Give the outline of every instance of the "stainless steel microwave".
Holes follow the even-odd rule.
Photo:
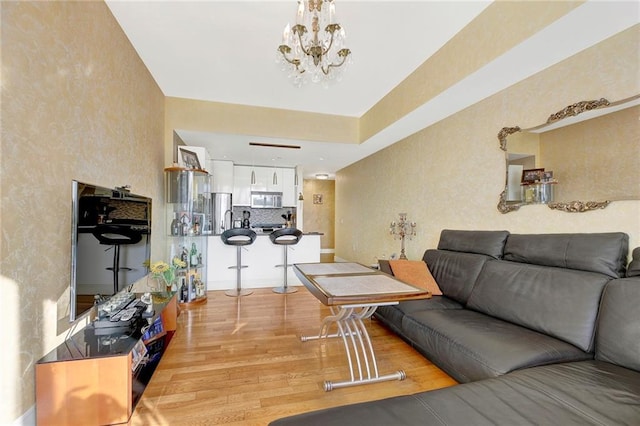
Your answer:
[[[282,192],[251,192],[251,208],[282,208]]]

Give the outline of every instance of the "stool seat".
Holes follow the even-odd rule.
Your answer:
[[[293,293],[298,290],[295,288],[288,287],[287,282],[287,276],[288,272],[287,270],[289,266],[287,258],[288,258],[288,246],[297,244],[301,239],[303,234],[302,231],[296,228],[284,228],[276,230],[269,234],[270,239],[274,245],[279,245],[283,246],[284,257],[284,264],[275,266],[282,266],[284,269],[284,281],[283,286],[279,287],[273,289],[273,292],[282,294]]]
[[[235,246],[237,251],[237,260],[235,266],[230,266],[229,269],[237,269],[236,280],[236,289],[225,291],[226,296],[235,297],[244,296],[252,294],[253,290],[245,290],[241,289],[241,269],[249,267],[242,265],[241,253],[242,247],[253,244],[257,236],[256,232],[250,229],[244,228],[234,228],[224,231],[221,235],[221,239],[225,245]]]
[[[269,237],[272,243],[279,245],[293,245],[297,244],[302,237],[303,232],[298,229],[294,228],[283,228],[274,231],[269,234]]]
[[[250,229],[244,228],[233,228],[225,231],[221,234],[221,238],[224,244],[228,245],[241,246],[248,245],[252,244],[255,240],[257,236],[256,232]]]

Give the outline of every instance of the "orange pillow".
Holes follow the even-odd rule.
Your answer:
[[[432,295],[441,295],[443,294],[424,261],[396,260],[390,260],[389,263],[395,277],[400,280],[407,283],[430,291]]]

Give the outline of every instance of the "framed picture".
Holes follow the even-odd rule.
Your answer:
[[[313,194],[313,204],[323,204],[323,194]]]
[[[523,170],[522,175],[522,183],[533,183],[542,181],[543,178],[544,168],[539,168],[537,169],[527,169]]]
[[[196,169],[200,170],[201,166],[196,153],[192,151],[180,148],[181,157],[184,164],[186,168],[192,169]]]

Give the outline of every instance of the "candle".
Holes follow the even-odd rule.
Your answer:
[[[298,9],[296,19],[296,24],[300,24],[303,23],[304,5],[304,1],[300,0],[298,2]]]

